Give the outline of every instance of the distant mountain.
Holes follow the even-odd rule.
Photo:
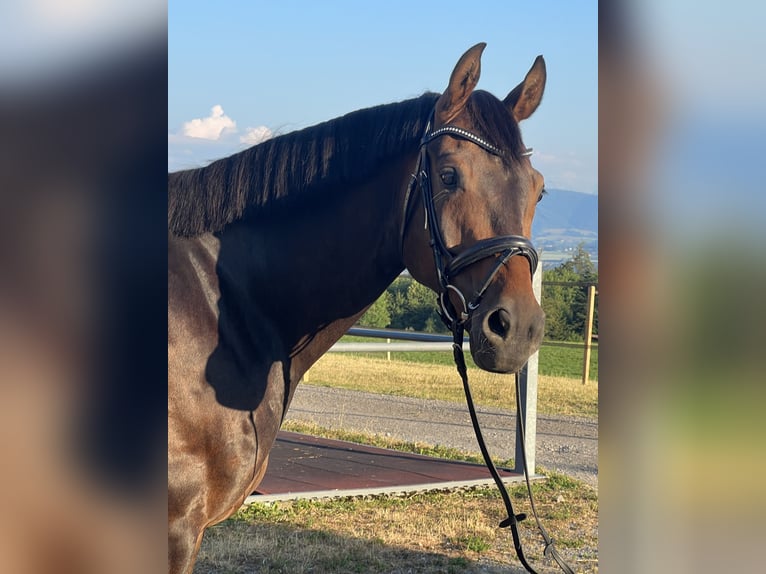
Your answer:
[[[542,237],[553,232],[559,235],[562,230],[576,230],[590,232],[597,234],[598,230],[598,196],[590,194],[558,189],[547,189],[548,193],[538,205],[533,225],[533,237]]]
[[[596,264],[598,260],[598,196],[590,194],[558,189],[547,189],[548,193],[538,205],[533,223],[532,240],[541,253],[544,268],[548,268],[571,258],[573,252],[581,243]]]

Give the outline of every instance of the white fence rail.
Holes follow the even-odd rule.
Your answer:
[[[346,334],[355,336],[384,339],[388,342],[382,343],[338,342],[328,352],[385,352],[438,351],[452,351],[452,337],[448,335],[443,335],[411,331],[357,327],[352,327]],[[470,350],[468,339],[466,338],[463,345],[465,352]],[[392,343],[391,340],[408,341],[400,343]]]
[[[452,351],[452,343],[409,343],[405,342],[401,343],[351,343],[337,343],[327,352],[355,352],[359,353],[370,352],[402,352],[425,351]],[[469,344],[464,342],[463,348],[466,352],[470,350]]]

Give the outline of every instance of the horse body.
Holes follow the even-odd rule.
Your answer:
[[[169,239],[169,374],[169,473],[182,478],[169,490],[172,545],[180,555],[198,547],[203,528],[230,515],[257,485],[266,469],[268,454],[298,382],[309,367],[337,341],[404,268],[398,250],[396,221],[378,217],[402,198],[376,193],[385,182],[373,181],[338,197],[338,205],[313,206],[291,214],[289,227],[273,214],[259,222],[234,222],[224,233]],[[325,229],[321,210],[347,211],[348,226]],[[414,159],[406,158],[399,169],[386,172],[390,189],[405,189],[400,183]],[[296,301],[314,301],[300,313],[294,313]],[[317,258],[317,252],[332,253],[332,258]]]
[[[429,95],[385,109],[350,116],[309,129],[308,139],[281,137],[199,170],[169,174],[170,229],[168,259],[168,442],[169,568],[172,573],[190,572],[205,528],[230,516],[256,487],[265,473],[269,453],[296,387],[306,370],[346,332],[405,267],[423,284],[439,289],[424,221],[425,204],[412,194],[412,170],[418,164],[420,137],[427,125],[454,124],[476,129],[466,108],[477,79],[482,44],[463,55],[443,96]],[[438,214],[448,248],[458,251],[488,237],[508,232],[529,234],[535,202],[543,183],[528,163],[499,163],[471,144],[446,138],[434,147],[430,170],[440,174],[448,167],[462,178],[459,190],[440,201]],[[529,266],[520,257],[499,269],[475,317],[470,317],[472,344],[490,370],[503,370],[524,360],[539,346],[541,313],[531,293]],[[461,290],[474,291],[492,262],[479,261],[454,281]],[[499,112],[513,128],[515,99]],[[528,188],[525,193],[512,195],[483,187]],[[273,169],[250,177],[251,167],[271,162]],[[530,96],[516,89],[516,99],[527,105]],[[264,195],[252,197],[254,187],[260,187]],[[304,185],[295,173],[316,185]],[[521,146],[520,139],[511,137],[512,146]],[[359,155],[360,168],[348,148]],[[451,160],[460,155],[466,164]]]

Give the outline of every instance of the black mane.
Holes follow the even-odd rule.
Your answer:
[[[360,110],[308,128],[277,137],[201,168],[175,172],[168,175],[168,221],[170,232],[180,236],[194,236],[202,233],[219,231],[228,224],[242,217],[246,209],[264,206],[277,199],[313,192],[340,184],[349,184],[363,180],[384,161],[416,148],[438,94],[426,94],[416,99]]]
[[[219,231],[228,224],[243,217],[247,209],[257,209],[277,200],[362,181],[384,162],[416,149],[439,94],[428,93],[414,99],[360,110],[308,128],[277,137],[203,167],[168,174],[168,223],[170,232],[179,236],[195,236],[202,233]],[[516,158],[522,146],[518,127],[500,100],[485,92],[477,91],[470,97],[467,109],[478,133]]]

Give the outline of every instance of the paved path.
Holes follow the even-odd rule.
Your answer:
[[[382,434],[406,441],[445,446],[479,454],[466,405],[441,401],[416,399],[300,384],[287,415],[288,420],[314,423],[323,427],[369,433]],[[537,465],[573,476],[597,488],[598,460],[598,423],[596,419],[541,415],[537,422]],[[515,457],[515,411],[477,407],[485,439],[492,456],[503,459]]]

